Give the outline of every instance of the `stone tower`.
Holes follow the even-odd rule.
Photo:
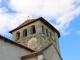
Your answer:
[[[58,39],[60,36],[60,34],[58,30],[43,18],[41,16],[40,18],[34,19],[29,19],[24,22],[19,26],[11,31],[9,32],[12,33],[13,37],[13,40],[20,44],[21,44],[34,50],[38,50],[42,49],[46,46],[51,43],[55,46],[59,53],[60,53]]]

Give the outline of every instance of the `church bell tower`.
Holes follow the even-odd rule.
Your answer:
[[[13,35],[13,40],[18,43],[30,48],[34,50],[40,50],[44,48],[46,46],[51,43],[54,44],[58,51],[59,52],[60,52],[59,47],[58,39],[60,36],[60,34],[58,30],[47,21],[43,18],[42,17],[35,19],[29,19],[24,22],[16,28],[9,32]]]

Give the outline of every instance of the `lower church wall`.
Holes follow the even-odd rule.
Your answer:
[[[43,52],[44,56],[44,59],[47,60],[62,60],[55,49],[53,45],[50,46],[50,47]]]
[[[32,53],[27,50],[16,45],[5,40],[1,39],[0,40],[0,60],[21,60],[21,57],[27,54],[28,54]]]

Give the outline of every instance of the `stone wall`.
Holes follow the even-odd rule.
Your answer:
[[[27,43],[30,38],[35,36],[38,32],[37,29],[39,26],[39,21],[35,22],[24,27],[22,27],[22,28],[17,30],[12,33],[13,37],[13,40],[17,42],[22,44],[23,45],[27,46]],[[36,34],[32,35],[31,35],[30,31],[31,32],[30,30],[32,25],[35,25],[36,30]],[[19,30],[20,34],[20,39],[18,40],[16,40],[16,34]],[[27,36],[25,37],[23,37],[23,30],[26,29],[27,29]],[[39,34],[38,33],[38,35],[39,35]]]
[[[50,47],[43,52],[44,58],[46,60],[62,60],[58,53],[53,45],[50,46]]]
[[[13,41],[14,40],[17,42],[22,44],[23,45],[28,47],[28,41],[32,39],[30,38],[34,38],[34,36],[37,40],[36,44],[37,43],[36,51],[37,50],[42,49],[43,48],[50,43],[53,43],[56,47],[58,50],[59,48],[58,44],[59,46],[58,41],[58,34],[54,32],[56,31],[53,30],[42,22],[38,20],[38,21],[32,23],[28,25],[17,30],[12,33],[13,37]],[[36,33],[31,35],[30,32],[32,31],[30,29],[32,25],[35,25]],[[20,39],[18,40],[16,40],[16,34],[19,30],[20,34]],[[23,30],[26,29],[27,29],[27,36],[25,37],[23,37]],[[44,26],[44,33],[42,33],[42,26]],[[48,31],[48,32],[46,32],[46,28]],[[49,36],[47,36],[47,33],[48,33]],[[50,35],[50,33],[51,33],[51,34]],[[32,43],[32,42],[31,41],[31,43]],[[35,46],[34,45],[34,47],[35,47]],[[30,46],[30,48],[31,48],[31,47]],[[34,50],[34,49],[33,48],[33,50]]]

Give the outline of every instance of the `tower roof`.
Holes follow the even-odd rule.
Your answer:
[[[25,25],[30,23],[36,19],[29,19],[24,22],[19,26],[18,27],[18,28]]]
[[[60,36],[60,34],[58,30],[47,21],[43,18],[41,16],[40,18],[34,19],[29,19],[22,23],[21,25],[14,29],[10,31],[10,33],[14,32],[14,31],[19,29],[30,24],[39,20],[41,21],[49,27],[54,31],[57,32],[59,38]]]

